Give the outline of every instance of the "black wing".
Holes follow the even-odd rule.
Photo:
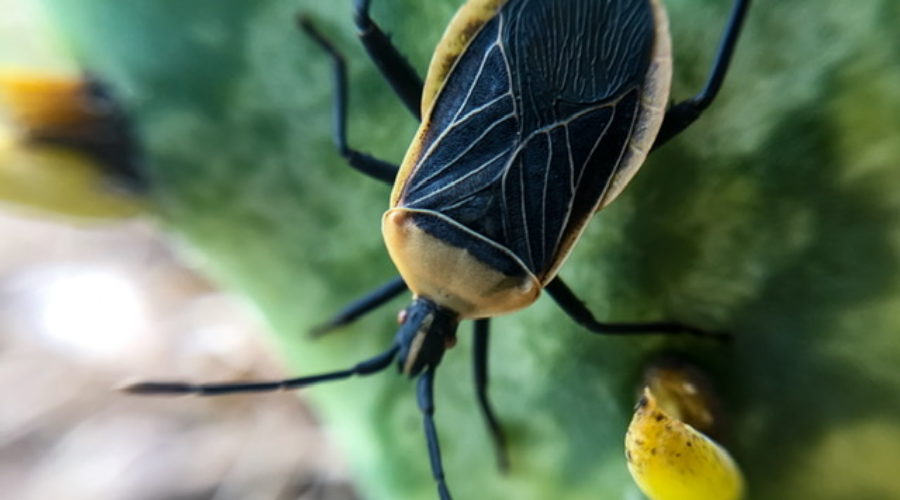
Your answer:
[[[628,145],[640,104],[640,91],[650,60],[654,32],[652,8],[647,0],[511,0],[483,28],[457,62],[436,99],[420,155],[401,195],[400,206],[439,212],[514,252],[536,276],[541,276],[553,265],[565,236],[589,217],[620,163]]]

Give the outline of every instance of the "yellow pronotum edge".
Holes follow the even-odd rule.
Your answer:
[[[418,296],[427,297],[439,304],[458,313],[461,318],[469,319],[490,317],[511,312],[528,306],[537,299],[542,289],[537,279],[529,273],[519,277],[508,276],[478,260],[464,248],[454,247],[441,240],[430,235],[415,224],[412,217],[416,214],[433,217],[444,218],[439,214],[400,208],[389,210],[382,219],[382,231],[389,254],[409,287]]]
[[[689,425],[674,418],[660,408],[654,395],[646,388],[626,434],[625,445],[629,471],[640,489],[652,500],[738,500],[744,497],[744,481],[739,468],[725,449]]]

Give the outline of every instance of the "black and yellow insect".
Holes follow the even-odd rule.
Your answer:
[[[301,27],[333,58],[335,82],[335,140],[342,155],[358,170],[394,185],[382,226],[387,249],[401,276],[345,309],[320,330],[347,323],[410,288],[414,302],[401,313],[401,326],[390,349],[347,370],[275,382],[221,384],[143,383],[130,386],[131,392],[215,394],[293,388],[382,370],[396,360],[403,374],[416,379],[432,468],[441,499],[449,499],[433,418],[433,385],[436,370],[446,350],[453,345],[460,320],[475,320],[476,389],[502,467],[505,463],[503,432],[486,398],[487,347],[490,318],[529,306],[545,289],[568,315],[594,333],[611,334],[704,332],[674,322],[600,323],[556,275],[594,213],[616,199],[637,171],[649,152],[689,126],[710,103],[721,86],[750,0],[736,0],[707,83],[698,95],[667,108],[672,70],[671,44],[667,17],[660,0],[468,0],[458,11],[437,47],[424,84],[369,15],[369,0],[355,0],[356,24],[365,47],[392,87],[422,124],[399,168],[349,148],[345,138],[346,88],[343,58],[309,21],[301,19]]]
[[[149,191],[149,180],[143,165],[142,153],[133,133],[131,121],[107,85],[89,75],[65,76],[15,71],[5,71],[0,74],[0,199],[42,213],[60,214],[88,219],[104,219],[134,216],[146,209],[144,195]]]

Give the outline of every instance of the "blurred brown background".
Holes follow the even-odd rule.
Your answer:
[[[138,376],[214,379],[281,377],[285,372],[264,344],[265,335],[249,306],[217,289],[176,260],[159,231],[147,222],[132,222],[104,227],[79,227],[12,212],[0,205],[0,392],[5,397],[0,410],[0,489],[6,499],[354,499],[341,459],[328,445],[311,415],[294,393],[212,398],[142,398],[123,395],[113,389],[123,381]]]
[[[280,378],[288,374],[265,344],[266,333],[249,305],[224,293],[180,262],[170,247],[171,241],[149,221],[105,223],[52,219],[0,203],[0,416],[0,497],[11,500],[84,499],[355,499],[343,464],[296,393],[210,398],[142,398],[120,394],[114,387],[135,377],[216,380],[244,378]],[[39,3],[32,0],[0,0],[0,71],[48,71],[52,74],[71,74],[75,69],[42,17]],[[0,112],[0,134],[5,124]]]
[[[341,459],[331,448],[311,415],[294,393],[222,398],[137,398],[113,390],[121,381],[138,377],[188,377],[199,379],[284,377],[282,366],[264,343],[265,333],[249,306],[222,292],[180,262],[169,248],[166,237],[149,222],[138,221],[100,225],[49,219],[0,203],[0,419],[0,497],[13,500],[80,499],[354,499]],[[31,0],[0,0],[0,70],[39,70],[71,73],[74,69],[42,18],[39,3]]]

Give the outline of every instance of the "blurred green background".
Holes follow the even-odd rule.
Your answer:
[[[900,282],[897,278],[900,235],[900,47],[896,33],[900,4],[892,0],[857,3],[756,1],[720,98],[695,126],[652,156],[625,194],[595,219],[561,274],[599,316],[613,320],[669,318],[735,334],[728,347],[691,339],[608,339],[587,335],[545,298],[526,311],[494,321],[491,393],[511,439],[512,471],[499,476],[471,389],[468,326],[438,372],[436,404],[449,484],[458,498],[640,499],[626,471],[621,444],[643,365],[661,353],[676,353],[701,365],[719,382],[730,421],[727,444],[747,474],[751,499],[900,499],[900,409]],[[62,46],[78,64],[110,83],[130,111],[146,151],[155,210],[170,231],[191,243],[203,268],[227,287],[247,295],[261,310],[297,373],[344,367],[380,350],[390,341],[401,299],[346,330],[313,343],[303,333],[345,303],[394,275],[380,238],[379,224],[389,189],[346,168],[330,141],[330,76],[327,58],[293,28],[295,13],[306,12],[346,51],[350,74],[350,136],[352,145],[398,163],[416,126],[367,59],[354,35],[349,1],[137,0],[42,0]],[[305,391],[346,454],[366,499],[435,498],[411,383],[387,374]],[[702,84],[730,5],[727,0],[668,0],[676,56],[673,99],[688,97]],[[374,0],[373,15],[421,71],[459,0]],[[160,365],[159,375],[177,376]]]

